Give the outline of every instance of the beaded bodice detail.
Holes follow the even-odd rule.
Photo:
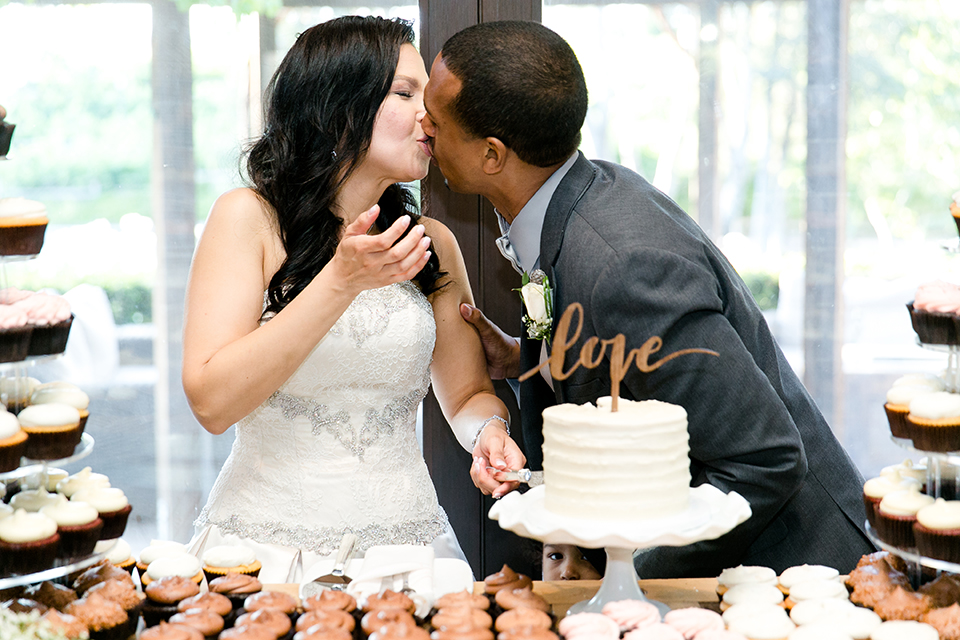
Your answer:
[[[413,283],[405,282],[361,293],[285,384],[260,406],[236,425],[236,440],[196,524],[215,524],[225,533],[326,554],[334,552],[344,532],[356,532],[360,551],[378,544],[428,544],[448,526],[416,439],[417,408],[428,390],[436,327],[431,305]]]

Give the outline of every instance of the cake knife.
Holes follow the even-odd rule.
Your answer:
[[[488,466],[487,470],[493,472],[500,472],[503,476],[503,481],[512,481],[524,483],[532,486],[538,486],[543,484],[543,471],[532,471],[529,469],[522,469],[514,471],[509,469],[503,470]]]

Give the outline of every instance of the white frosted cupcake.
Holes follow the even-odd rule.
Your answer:
[[[892,435],[899,438],[912,438],[913,432],[907,419],[910,402],[921,396],[943,391],[942,387],[938,389],[928,386],[917,384],[896,384],[887,391],[884,407]]]
[[[907,477],[915,479],[925,486],[927,482],[927,458],[925,457],[916,463],[910,459],[906,459],[902,462],[897,464],[887,466],[882,469],[881,476],[884,472],[894,470],[898,471],[901,477]]]
[[[739,604],[754,603],[778,606],[782,606],[784,595],[777,587],[768,584],[746,583],[731,587],[723,594],[720,607],[722,611]]]
[[[3,410],[0,414],[0,473],[17,469],[21,463],[21,457],[25,454],[28,435],[20,426],[16,416]]]
[[[960,449],[960,394],[943,391],[925,394],[915,397],[909,404],[909,412],[907,416],[912,441],[917,448],[926,451],[948,452]]]
[[[55,493],[50,493],[44,488],[30,490],[23,490],[13,495],[10,501],[11,506],[15,509],[22,509],[28,512],[38,512],[45,506],[56,504],[62,496]]]
[[[136,563],[136,561],[132,554],[132,550],[129,544],[122,538],[116,539],[108,539],[98,541],[94,549],[94,553],[103,554],[106,560],[115,566],[131,573]]]
[[[785,610],[781,609],[778,611],[769,611],[749,616],[738,616],[727,622],[729,630],[739,632],[751,640],[786,640],[797,626],[791,621]]]
[[[92,553],[100,537],[104,524],[97,510],[92,506],[84,502],[69,500],[61,494],[57,494],[58,501],[41,508],[39,512],[51,518],[57,523],[60,539],[58,556],[66,559],[84,557]]]
[[[141,574],[141,583],[146,584],[170,576],[176,576],[188,579],[198,584],[203,581],[203,573],[200,560],[188,553],[180,553],[171,555],[161,556],[149,564],[145,573]]]
[[[867,520],[876,529],[876,510],[883,497],[892,492],[904,490],[922,491],[922,484],[913,477],[903,476],[898,468],[887,468],[882,471],[880,476],[866,481],[863,487],[863,497]]]
[[[66,470],[54,467],[44,466],[40,473],[24,477],[20,481],[20,486],[21,490],[32,489],[36,489],[42,486],[46,488],[48,492],[56,492],[58,482],[68,477],[68,473]]]
[[[820,622],[798,627],[789,634],[788,640],[854,640],[852,636],[844,630],[836,627],[827,622]]]
[[[786,569],[780,574],[778,582],[781,591],[785,594],[789,594],[792,587],[797,583],[813,580],[827,580],[836,578],[840,575],[837,569],[823,565],[816,565],[804,564],[790,567]]]
[[[77,409],[80,414],[81,432],[85,427],[89,414],[89,395],[76,386],[70,383],[57,381],[42,384],[33,389],[28,402],[32,405],[59,403],[66,404]]]
[[[136,565],[141,575],[145,573],[150,563],[159,558],[165,556],[187,553],[187,546],[178,542],[166,540],[151,540],[150,544],[141,551]]]
[[[790,610],[789,616],[799,626],[816,622],[821,620],[844,615],[850,610],[856,607],[848,599],[828,598],[810,599],[796,603]]]
[[[0,198],[0,255],[35,255],[39,253],[42,247],[46,228],[49,221],[45,206],[40,202],[20,197]]]
[[[100,537],[102,539],[119,538],[124,532],[132,507],[124,493],[121,489],[112,487],[84,488],[76,492],[71,496],[70,500],[85,502],[89,504],[97,510],[104,524]]]
[[[205,550],[201,559],[203,572],[208,582],[229,573],[236,573],[249,575],[254,577],[258,577],[262,565],[253,550],[247,547],[239,545],[218,545]]]
[[[41,405],[28,406],[17,414],[21,427],[28,433],[26,456],[33,459],[44,460],[61,459],[72,456],[82,434],[80,427],[80,413],[76,408],[62,403],[50,403]]]
[[[869,636],[870,640],[939,640],[939,634],[935,628],[930,625],[914,621],[898,621],[886,621],[876,627]]]
[[[877,533],[884,542],[902,548],[911,548],[915,546],[913,527],[920,509],[935,502],[933,498],[916,490],[905,490],[888,493],[880,502],[876,510],[876,516]]]
[[[52,567],[56,559],[59,540],[56,522],[41,513],[30,513],[18,508],[11,516],[0,519],[0,575],[6,576],[33,573]]]
[[[917,512],[916,521],[913,526],[913,531],[918,552],[924,556],[956,563],[960,561],[960,501],[955,500],[947,501],[941,498],[933,503],[922,508]]]
[[[847,600],[849,595],[846,586],[837,579],[823,579],[819,580],[809,580],[797,583],[790,588],[790,592],[785,601],[785,605],[789,610],[798,603],[809,600],[816,600],[828,598]]]
[[[84,467],[81,471],[66,477],[57,482],[56,487],[56,491],[70,498],[78,491],[84,489],[109,487],[110,483],[109,479],[106,475],[93,472],[91,467]]]
[[[772,568],[761,566],[750,566],[738,565],[740,566],[724,569],[717,578],[718,583],[717,592],[721,596],[731,587],[743,584],[767,584],[776,587],[778,578],[776,573]]]
[[[27,376],[0,377],[0,400],[8,411],[16,414],[26,406],[33,389],[41,383],[35,378]],[[9,290],[3,289],[4,292]]]

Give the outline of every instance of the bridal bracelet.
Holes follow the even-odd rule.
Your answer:
[[[508,420],[496,414],[482,421],[472,441],[471,451],[475,449],[480,436],[483,430],[490,422],[495,420],[502,422],[506,430],[507,435],[510,436],[510,428]]]

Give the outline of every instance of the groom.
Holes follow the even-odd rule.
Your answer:
[[[583,343],[592,336],[605,340],[624,333],[628,351],[659,335],[664,344],[653,360],[686,348],[715,350],[720,355],[687,354],[645,374],[633,366],[620,385],[620,397],[663,400],[685,407],[689,417],[691,471],[694,485],[709,483],[726,492],[737,491],[751,503],[752,517],[721,538],[684,547],[664,547],[636,556],[641,577],[715,576],[724,568],[741,564],[766,565],[778,571],[799,563],[826,564],[846,573],[873,547],[863,532],[862,479],[778,347],[747,287],[702,230],[676,204],[635,173],[616,164],[588,160],[577,151],[587,106],[587,90],[580,65],[568,44],[551,30],[533,22],[492,22],[471,27],[449,38],[434,62],[425,94],[424,132],[431,137],[433,155],[452,191],[482,194],[495,205],[504,234],[497,244],[519,272],[545,271],[554,289],[556,317],[575,301],[583,306],[583,329],[563,368],[568,369]],[[531,469],[542,464],[541,410],[558,402],[587,403],[611,392],[609,361],[595,368],[580,367],[562,382],[537,374],[520,385],[522,440]],[[492,375],[515,377],[539,364],[542,344],[523,336],[519,344],[488,323],[478,310],[465,305],[462,315],[482,334]],[[470,470],[476,483],[486,491],[505,491],[482,461]],[[488,461],[500,458],[501,452],[488,452]]]

